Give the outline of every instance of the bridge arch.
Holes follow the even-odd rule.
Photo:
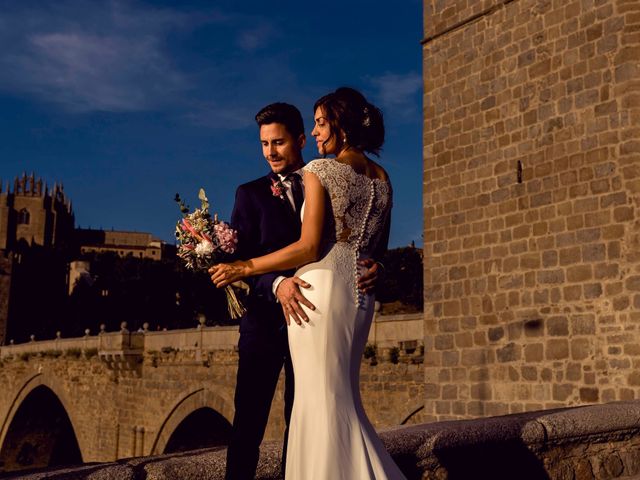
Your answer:
[[[58,379],[46,373],[39,373],[29,376],[19,383],[20,387],[15,395],[3,419],[0,430],[0,461],[14,463],[13,467],[6,465],[4,469],[18,469],[22,467],[56,466],[60,465],[82,463],[85,454],[82,450],[74,425],[77,425],[70,404]]]
[[[233,401],[223,393],[218,393],[207,387],[202,387],[196,390],[181,395],[179,400],[172,406],[160,427],[149,454],[153,455],[165,453],[167,446],[171,447],[172,436],[188,423],[199,420],[218,425],[223,429],[230,429],[234,414]]]

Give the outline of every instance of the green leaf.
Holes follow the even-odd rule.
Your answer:
[[[200,199],[202,206],[203,211],[207,211],[209,207],[209,203],[204,189],[200,188],[199,190],[198,197]]]

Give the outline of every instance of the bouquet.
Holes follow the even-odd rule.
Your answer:
[[[196,271],[207,270],[215,264],[232,260],[231,255],[235,252],[238,240],[236,231],[227,223],[218,220],[216,213],[212,219],[209,210],[209,204],[204,189],[200,188],[198,196],[201,202],[201,208],[196,208],[192,213],[177,193],[175,199],[179,205],[183,217],[176,225],[176,237],[179,243],[177,254],[184,262],[187,268]],[[236,319],[242,316],[246,310],[238,299],[233,288],[230,284],[225,288],[228,310],[231,318]],[[236,285],[248,291],[248,286],[243,282],[236,282]]]

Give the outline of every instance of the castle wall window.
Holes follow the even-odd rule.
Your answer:
[[[23,208],[18,212],[17,219],[17,223],[18,225],[22,224],[27,225],[30,223],[30,215],[27,209]]]

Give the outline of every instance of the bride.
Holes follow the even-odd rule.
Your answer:
[[[384,448],[363,409],[359,388],[359,370],[373,315],[374,295],[362,293],[356,286],[360,272],[357,261],[366,258],[379,258],[388,244],[392,191],[386,171],[366,156],[365,151],[377,155],[384,141],[384,126],[381,112],[356,90],[343,87],[319,99],[314,106],[314,127],[312,135],[323,158],[314,160],[304,167],[305,198],[301,236],[299,240],[280,250],[258,258],[218,265],[212,269],[212,279],[218,288],[248,276],[299,267],[295,275],[313,286],[305,294],[316,310],[305,309],[310,321],[299,326],[292,322],[288,330],[289,343],[295,378],[294,404],[289,429],[286,479],[345,479],[401,479],[405,478]]]

